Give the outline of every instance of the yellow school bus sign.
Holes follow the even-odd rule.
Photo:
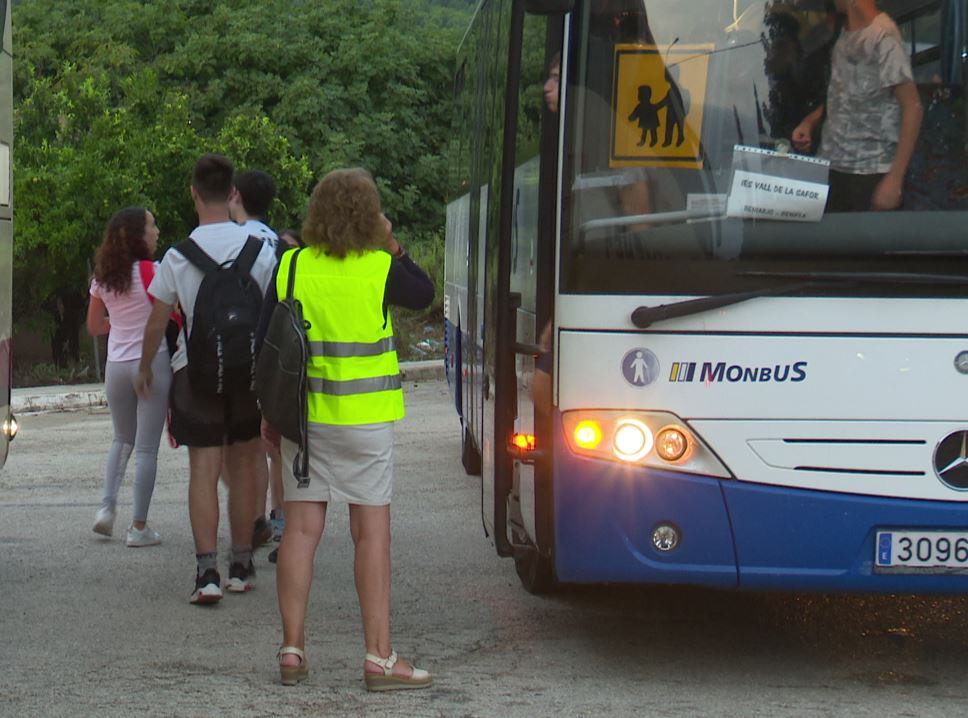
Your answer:
[[[668,167],[701,168],[703,163],[701,133],[711,45],[659,47],[654,45],[616,45],[615,52],[610,161],[610,167]]]

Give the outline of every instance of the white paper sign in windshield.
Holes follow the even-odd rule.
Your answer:
[[[727,203],[727,217],[806,222],[818,222],[822,219],[829,189],[829,162],[814,158],[737,145],[734,149],[733,176]]]

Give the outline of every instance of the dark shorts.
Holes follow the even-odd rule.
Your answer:
[[[261,417],[255,393],[247,388],[222,395],[206,395],[193,390],[189,381],[187,369],[181,369],[174,374],[170,391],[171,434],[178,443],[190,447],[213,447],[251,440],[260,435]]]
[[[831,170],[829,195],[825,211],[829,213],[836,212],[864,212],[871,211],[871,202],[873,194],[885,174],[852,174]]]

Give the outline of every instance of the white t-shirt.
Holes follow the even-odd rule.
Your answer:
[[[277,233],[264,223],[258,220],[251,219],[240,225],[250,236],[254,236],[269,244],[275,251],[279,240]]]
[[[92,279],[90,290],[91,296],[101,299],[107,309],[110,321],[107,349],[107,361],[119,362],[139,360],[141,356],[144,331],[152,307],[143,285],[137,260],[132,265],[132,274],[131,285],[126,293],[118,294],[101,286],[96,280]],[[163,341],[158,351],[167,350]]]
[[[827,96],[827,117],[823,127],[820,156],[831,161],[831,169],[852,174],[882,174],[888,172],[894,160],[902,122],[902,112],[894,91],[895,86],[913,81],[910,59],[898,28],[887,14],[879,13],[868,26],[859,30],[842,32],[832,51],[831,74]]]
[[[204,274],[175,249],[166,253],[149,288],[150,294],[166,304],[180,304],[187,321],[187,332],[191,331],[196,297]],[[236,259],[250,233],[243,227],[229,221],[198,226],[189,236],[214,260],[220,264]],[[260,287],[261,292],[265,294],[272,277],[276,263],[276,256],[270,244],[264,243],[250,274]],[[181,336],[176,354],[172,358],[172,370],[177,371],[188,365],[186,343]]]

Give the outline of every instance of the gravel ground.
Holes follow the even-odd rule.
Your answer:
[[[875,597],[734,593],[668,587],[580,587],[539,598],[520,589],[511,562],[497,558],[480,528],[480,481],[464,476],[459,463],[459,429],[444,382],[430,381],[407,386],[408,418],[399,426],[394,514],[394,637],[399,651],[436,674],[433,689],[402,694],[368,694],[361,685],[362,639],[352,578],[351,550],[345,506],[334,506],[317,561],[308,629],[309,681],[295,689],[278,686],[274,655],[280,636],[274,589],[274,567],[258,553],[258,589],[245,596],[229,595],[211,610],[188,605],[194,566],[186,504],[187,454],[162,447],[151,522],[165,537],[161,547],[128,550],[119,539],[130,512],[130,484],[124,488],[114,540],[99,539],[91,530],[111,428],[106,410],[26,416],[1,476],[0,590],[5,608],[0,617],[0,715],[18,716],[302,716],[824,716],[951,716],[968,714],[968,602],[961,598]],[[223,556],[229,540],[222,529]]]

